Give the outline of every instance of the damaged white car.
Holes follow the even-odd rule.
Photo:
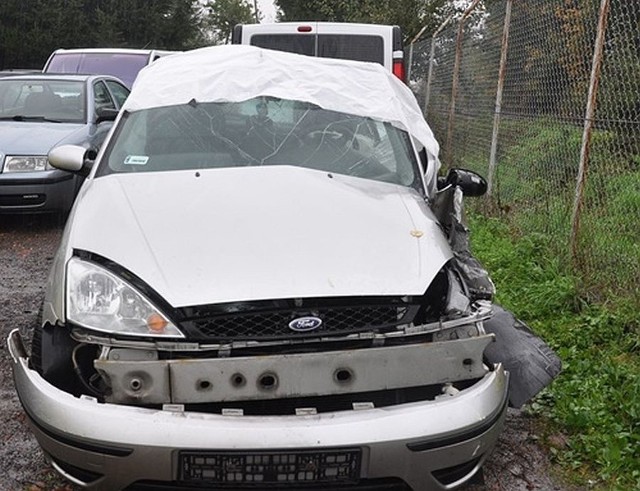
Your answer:
[[[553,354],[511,319],[491,329],[493,284],[469,253],[459,208],[462,194],[478,195],[484,191],[484,180],[469,171],[454,170],[438,184],[438,147],[409,89],[379,65],[308,57],[244,46],[206,48],[165,58],[144,69],[95,162],[87,161],[83,147],[63,146],[50,151],[52,165],[89,175],[74,205],[48,282],[41,323],[30,333],[12,332],[9,338],[16,388],[37,439],[53,467],[72,482],[88,489],[378,489],[444,490],[456,488],[473,478],[497,441],[510,397],[508,363],[519,366],[519,383],[511,388],[518,406],[549,381],[555,371]],[[533,339],[539,349],[514,351],[495,342],[501,329]]]

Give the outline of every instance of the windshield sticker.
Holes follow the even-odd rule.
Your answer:
[[[126,165],[146,165],[149,159],[149,157],[147,156],[129,155],[125,158],[124,163]]]

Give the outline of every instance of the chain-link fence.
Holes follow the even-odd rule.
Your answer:
[[[551,238],[558,255],[583,279],[584,292],[597,295],[605,291],[624,291],[639,299],[640,278],[640,3],[623,0],[474,0],[464,13],[459,12],[446,19],[430,39],[412,45],[410,83],[425,108],[426,117],[441,144],[443,165],[474,169],[490,181],[490,192],[481,208],[487,213],[500,214],[524,234],[539,233]]]

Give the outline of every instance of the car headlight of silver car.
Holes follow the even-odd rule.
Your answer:
[[[67,265],[66,302],[66,312],[67,320],[86,328],[114,334],[154,337],[185,337],[178,328],[156,307],[141,293],[134,287],[108,270],[94,263],[75,257],[70,259]]]
[[[13,156],[7,155],[5,158],[3,171],[5,173],[29,172],[50,170],[55,169],[49,164],[47,156]]]

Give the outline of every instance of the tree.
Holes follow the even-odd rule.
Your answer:
[[[0,58],[4,58],[3,65],[7,68],[42,68],[49,54],[56,48],[86,39],[84,34],[88,31],[85,18],[82,8],[83,0],[32,0],[28,1],[12,0],[3,0],[0,4]]]
[[[253,7],[245,0],[214,0],[207,3],[205,8],[209,11],[206,21],[213,44],[224,44],[229,43],[234,26],[239,23],[251,23],[255,22],[259,12],[255,12]]]
[[[101,0],[95,9],[91,11],[90,18],[96,27],[93,32],[92,46],[107,47],[113,46],[142,48],[147,47],[179,50],[192,47],[200,34],[199,4],[197,0],[158,0],[151,2],[144,0]]]
[[[178,50],[188,49],[202,44],[201,25],[201,4],[198,0],[3,0],[0,3],[0,68],[42,68],[49,54],[57,48],[90,47],[122,47],[141,48],[145,47]]]

